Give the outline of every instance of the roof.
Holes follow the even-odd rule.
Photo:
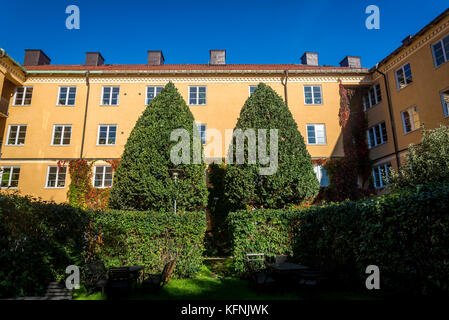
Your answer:
[[[232,64],[220,65],[198,64],[165,64],[156,66],[144,64],[135,65],[123,64],[125,65],[112,64],[110,65],[93,66],[79,65],[50,65],[28,66],[25,69],[31,73],[48,72],[54,71],[57,72],[86,71],[115,73],[114,72],[124,73],[128,72],[133,73],[186,73],[190,72],[195,73],[207,73],[248,72],[255,73],[259,72],[263,73],[268,72],[272,72],[295,71],[307,73],[369,73],[367,68],[356,69],[347,67],[321,66],[313,66],[297,64]]]
[[[409,46],[421,36],[434,26],[436,25],[447,16],[449,15],[449,8],[442,13],[423,28],[414,35],[409,38],[406,38],[406,41],[400,46],[386,57],[382,60],[374,67],[373,66],[372,70],[379,67],[380,66],[385,64],[391,59],[395,56],[398,55],[401,50]]]

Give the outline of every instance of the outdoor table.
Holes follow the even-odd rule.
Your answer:
[[[273,263],[267,263],[267,267],[273,271],[273,272],[282,274],[291,273],[297,273],[305,270],[309,270],[309,267],[294,263],[287,262],[279,264]]]
[[[144,266],[140,265],[134,265],[130,266],[126,266],[129,268],[129,271],[131,274],[137,285],[138,278],[140,273],[144,268]]]

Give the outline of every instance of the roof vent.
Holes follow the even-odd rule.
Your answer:
[[[159,65],[163,65],[165,60],[162,51],[152,50],[151,50],[149,51],[148,52],[148,65],[158,66]]]
[[[226,50],[210,50],[210,64],[213,65],[225,65],[226,63]]]
[[[305,52],[301,58],[301,63],[304,65],[314,66],[318,66],[318,53],[309,52]]]
[[[86,52],[86,58],[85,65],[88,66],[97,66],[104,65],[104,59],[100,52]]]
[[[347,56],[340,62],[340,66],[343,67],[347,67],[357,69],[363,68],[361,66],[361,58],[359,57],[351,56]]]
[[[49,65],[51,60],[41,49],[25,49],[25,56],[23,66],[28,66]]]

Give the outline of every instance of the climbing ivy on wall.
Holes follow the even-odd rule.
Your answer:
[[[88,208],[98,210],[104,210],[108,208],[108,203],[110,192],[110,188],[96,188],[92,186],[93,170],[94,161],[90,161],[83,159],[78,159],[76,160],[62,160],[58,162],[58,166],[62,166],[67,165],[71,181],[69,187],[67,194],[68,200],[70,205],[77,208],[86,209]],[[120,160],[104,160],[111,165],[114,171],[115,171]]]

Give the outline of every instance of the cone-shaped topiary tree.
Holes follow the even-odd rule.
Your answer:
[[[178,210],[196,210],[205,206],[207,202],[207,189],[205,179],[205,165],[202,154],[202,147],[192,113],[175,87],[172,83],[168,83],[157,97],[153,99],[138,120],[128,139],[119,165],[115,173],[109,204],[110,208],[119,209],[144,210],[173,210],[174,201],[176,198]],[[189,159],[192,160],[194,154],[193,149],[197,147],[199,161],[175,165],[171,159],[171,149],[179,143],[171,140],[171,133],[177,129],[184,129],[188,134]],[[172,169],[181,169],[179,177],[175,183],[172,176]]]
[[[278,169],[273,175],[260,175],[260,168],[267,166],[260,163],[260,157],[258,157],[255,164],[250,164],[248,160],[248,144],[245,138],[244,153],[244,164],[236,164],[236,137],[233,138],[233,164],[229,165],[225,178],[225,194],[229,202],[231,209],[235,210],[246,206],[270,208],[281,208],[289,204],[299,204],[305,200],[311,200],[316,196],[319,190],[319,184],[314,172],[310,155],[307,150],[303,139],[289,109],[285,105],[281,97],[271,88],[261,82],[254,92],[245,102],[234,130],[239,129],[243,131],[250,129],[267,129],[267,155],[270,151],[270,140],[269,135],[270,129],[278,129]]]

